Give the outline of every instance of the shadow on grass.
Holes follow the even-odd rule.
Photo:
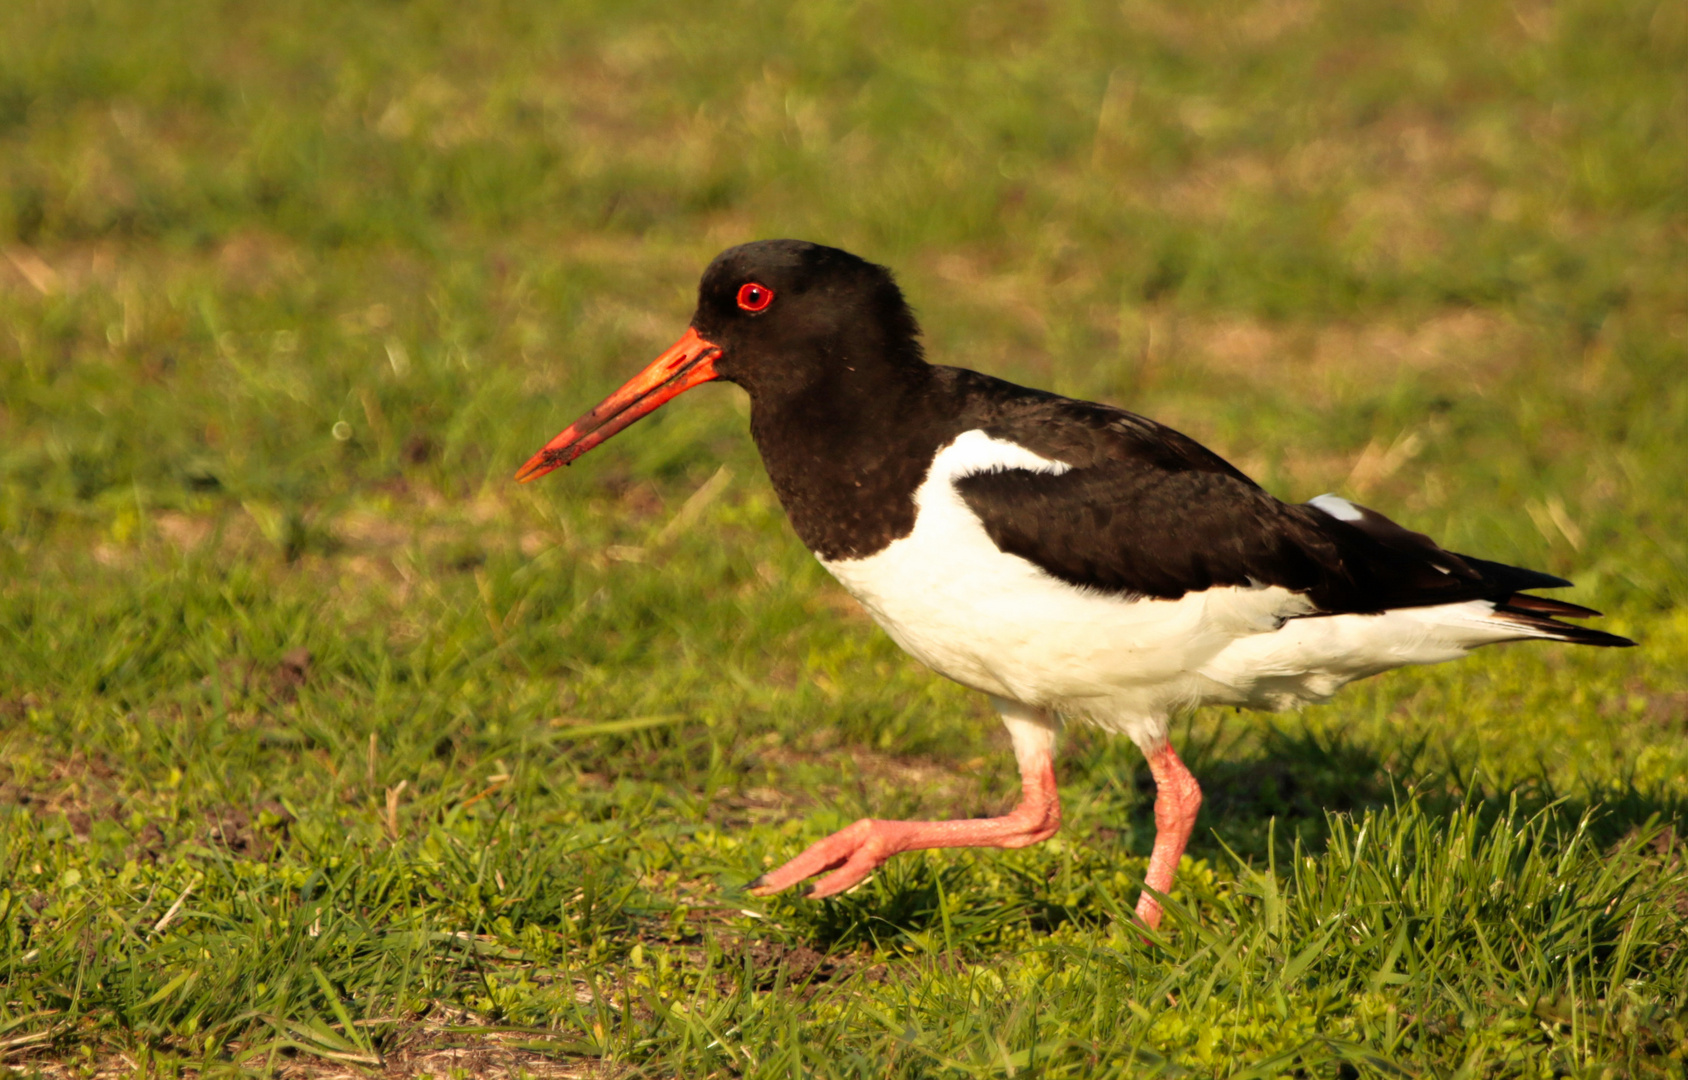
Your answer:
[[[1682,833],[1688,830],[1688,798],[1665,789],[1639,787],[1631,777],[1569,791],[1555,787],[1544,766],[1536,775],[1505,785],[1422,741],[1381,752],[1344,735],[1273,725],[1252,731],[1189,737],[1183,742],[1184,758],[1202,785],[1205,800],[1189,847],[1192,855],[1224,860],[1227,850],[1246,860],[1266,857],[1275,839],[1279,851],[1298,840],[1307,851],[1321,852],[1329,838],[1332,814],[1357,815],[1394,806],[1411,794],[1429,815],[1448,816],[1461,807],[1472,807],[1487,822],[1514,807],[1529,815],[1546,812],[1559,821],[1576,822],[1589,815],[1592,835],[1608,845],[1654,824]],[[1130,797],[1120,835],[1130,835],[1132,852],[1146,856],[1154,834],[1152,777],[1139,761],[1122,771],[1116,758],[1138,754],[1135,748],[1089,744],[1079,749],[1079,764],[1094,776],[1130,785]]]
[[[1395,792],[1435,783],[1435,775],[1418,767],[1425,757],[1423,744],[1395,750],[1386,758],[1374,749],[1339,735],[1327,735],[1305,729],[1290,730],[1274,725],[1259,733],[1256,746],[1240,754],[1225,745],[1221,734],[1187,743],[1186,761],[1203,786],[1204,802],[1191,845],[1192,855],[1221,857],[1226,847],[1244,858],[1265,856],[1274,837],[1280,843],[1299,839],[1304,847],[1321,851],[1329,834],[1329,813],[1357,813],[1391,804]],[[1154,785],[1146,767],[1136,771],[1134,782],[1139,797],[1132,816],[1143,823],[1135,832],[1152,838]]]

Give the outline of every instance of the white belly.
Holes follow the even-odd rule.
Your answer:
[[[1178,709],[1217,703],[1273,708],[1326,698],[1347,681],[1400,665],[1452,659],[1473,645],[1506,639],[1469,604],[1377,614],[1294,619],[1311,609],[1304,597],[1277,586],[1214,588],[1174,600],[1134,599],[1088,590],[1058,580],[1026,560],[999,550],[953,486],[956,478],[996,467],[1063,473],[1067,466],[972,430],[939,452],[916,496],[917,516],[913,532],[869,558],[821,562],[903,648],[939,673],[963,684],[999,697],[1092,720],[1149,744],[1164,737],[1166,718]],[[1459,615],[1451,625],[1442,612]]]

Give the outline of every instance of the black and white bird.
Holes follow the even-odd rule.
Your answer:
[[[1018,386],[984,374],[925,361],[916,322],[889,271],[839,249],[777,239],[734,247],[715,258],[702,277],[696,311],[681,341],[550,442],[516,474],[525,482],[564,465],[690,387],[721,378],[749,393],[752,435],[797,535],[899,645],[935,671],[991,696],[1012,740],[1024,785],[1020,804],[1003,817],[949,822],[857,821],[750,884],[752,892],[770,894],[822,873],[807,895],[820,898],[850,889],[898,851],[957,846],[1023,847],[1051,837],[1060,821],[1053,757],[1059,725],[1070,718],[1129,736],[1145,753],[1157,785],[1155,842],[1137,915],[1155,926],[1201,802],[1200,787],[1168,743],[1169,719],[1204,704],[1277,709],[1326,700],[1348,682],[1398,667],[1456,659],[1479,645],[1536,639],[1604,646],[1633,645],[1622,637],[1556,621],[1599,613],[1527,592],[1570,585],[1556,576],[1447,552],[1427,537],[1332,494],[1297,505],[1280,502],[1215,453],[1174,430],[1121,409]]]

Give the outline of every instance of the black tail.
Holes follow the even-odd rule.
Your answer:
[[[1607,647],[1631,647],[1637,643],[1629,639],[1601,631],[1560,622],[1559,618],[1581,618],[1598,617],[1601,613],[1590,608],[1542,597],[1518,593],[1496,604],[1495,616],[1535,631],[1550,639],[1571,643]]]
[[[1474,599],[1495,603],[1494,618],[1528,631],[1528,636],[1571,643],[1611,647],[1630,647],[1637,643],[1617,635],[1556,621],[1563,618],[1590,618],[1601,613],[1582,606],[1528,594],[1528,590],[1570,587],[1573,583],[1555,575],[1446,551],[1425,535],[1407,529],[1378,512],[1332,495],[1321,495],[1305,506],[1308,513],[1342,549],[1345,560],[1371,578],[1371,598],[1382,608],[1425,606]]]

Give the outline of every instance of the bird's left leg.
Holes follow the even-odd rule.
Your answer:
[[[862,819],[809,847],[794,859],[751,882],[747,890],[755,895],[771,895],[817,874],[832,870],[805,894],[811,898],[831,896],[855,887],[894,854],[915,850],[951,847],[1022,847],[1045,840],[1056,832],[1061,822],[1053,759],[1058,722],[1047,711],[1000,699],[993,699],[1013,742],[1022,780],[1022,799],[1012,811],[1000,817],[957,821],[901,821]]]

